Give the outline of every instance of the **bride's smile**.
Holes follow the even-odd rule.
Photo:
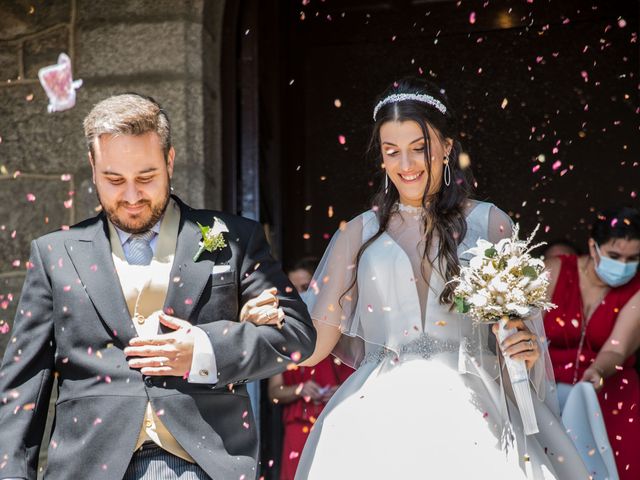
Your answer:
[[[439,133],[429,126],[429,138],[426,142],[420,125],[413,121],[390,121],[383,124],[380,128],[380,141],[382,152],[383,165],[390,180],[398,191],[401,203],[408,205],[420,206],[426,190],[430,195],[436,193],[441,187],[444,164],[444,160],[451,148],[452,139],[442,139]]]

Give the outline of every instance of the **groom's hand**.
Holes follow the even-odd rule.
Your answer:
[[[129,342],[129,346],[124,349],[124,353],[129,357],[138,357],[129,359],[128,363],[131,368],[139,368],[142,374],[153,376],[179,376],[187,379],[192,362],[194,346],[194,336],[192,332],[192,325],[187,321],[161,313],[158,320],[164,325],[176,331],[173,332],[144,338],[135,337]]]

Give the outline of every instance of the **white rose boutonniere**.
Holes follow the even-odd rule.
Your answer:
[[[199,223],[197,223],[201,231],[202,239],[199,243],[199,247],[192,260],[196,262],[205,250],[211,253],[215,251],[223,249],[227,246],[223,233],[227,233],[229,231],[225,223],[220,219],[215,216],[213,226],[204,226]]]

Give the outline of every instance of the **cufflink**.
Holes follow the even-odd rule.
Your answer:
[[[205,376],[205,377],[209,375],[209,371],[206,369],[202,369],[199,371],[199,375],[201,376]]]

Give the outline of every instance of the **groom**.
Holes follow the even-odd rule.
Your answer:
[[[103,213],[68,229],[49,234],[32,241],[29,267],[11,337],[0,371],[0,478],[36,479],[37,462],[54,376],[58,379],[59,390],[54,428],[48,450],[47,479],[255,479],[258,449],[256,430],[245,383],[284,371],[291,361],[310,356],[316,335],[305,307],[270,254],[261,226],[253,221],[215,211],[193,209],[169,193],[175,158],[167,115],[153,99],[134,94],[112,96],[96,105],[84,121],[90,164]],[[245,302],[273,285],[278,289],[286,323],[279,329],[238,322],[239,310]],[[199,225],[211,228],[205,239]]]

